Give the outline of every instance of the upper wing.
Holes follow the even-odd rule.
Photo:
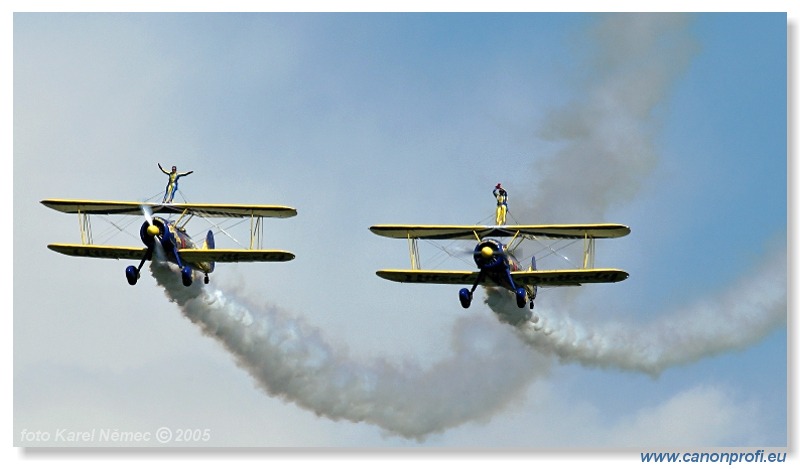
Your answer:
[[[59,253],[72,256],[99,258],[140,260],[146,252],[146,248],[109,246],[101,245],[69,244],[49,244],[48,248]]]
[[[390,238],[441,239],[472,239],[488,237],[499,237],[520,235],[539,236],[553,238],[613,238],[625,236],[630,233],[630,229],[627,225],[615,224],[587,224],[583,225],[567,224],[560,225],[501,225],[497,226],[475,225],[377,225],[369,228],[373,233]]]
[[[285,218],[297,215],[297,210],[291,207],[274,205],[220,204],[189,204],[183,203],[163,204],[136,202],[55,199],[47,199],[40,202],[48,207],[66,213],[137,215],[142,215],[142,207],[147,207],[154,213],[166,213],[181,214],[187,211],[191,213],[209,217],[243,218],[252,216]]]
[[[624,280],[629,277],[626,272],[616,269],[575,269],[571,270],[557,270],[519,271],[511,273],[515,283],[522,285],[555,286],[578,286],[584,283],[612,283]],[[418,283],[472,285],[477,279],[479,272],[465,271],[412,270],[390,269],[376,271],[377,275],[388,280],[404,283]],[[487,276],[484,284],[495,285]]]
[[[183,249],[178,251],[180,256],[183,260],[191,263],[210,262],[279,262],[290,261],[296,257],[292,252],[277,250],[254,250],[232,249]]]

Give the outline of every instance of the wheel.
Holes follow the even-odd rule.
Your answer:
[[[459,292],[459,299],[461,304],[464,309],[469,308],[472,298],[472,292],[466,288],[462,288]]]
[[[184,286],[190,286],[192,283],[192,271],[190,267],[184,267],[181,272],[182,281]]]
[[[521,287],[516,289],[515,293],[516,301],[518,307],[521,308],[525,307],[527,303],[527,294],[524,288]]]
[[[204,284],[208,284],[209,282],[209,278],[207,274],[206,274],[204,278]]]
[[[137,268],[132,265],[126,268],[126,277],[129,284],[130,285],[136,285],[137,281],[139,277],[139,272]]]
[[[533,286],[532,291],[530,298],[530,309],[533,310],[534,308],[534,301],[536,297],[538,290],[538,286]],[[535,256],[534,258],[534,265],[535,263]]]

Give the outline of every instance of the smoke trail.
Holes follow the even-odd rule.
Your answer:
[[[391,433],[418,440],[469,421],[487,419],[520,396],[532,380],[547,373],[549,360],[544,360],[516,339],[509,328],[499,327],[491,318],[469,317],[457,322],[452,341],[453,356],[427,369],[409,361],[393,363],[385,359],[374,359],[366,363],[360,363],[327,344],[317,330],[275,306],[257,307],[196,282],[188,288],[182,285],[177,274],[161,262],[151,262],[151,270],[156,280],[165,290],[170,300],[177,303],[184,315],[233,354],[238,365],[249,372],[267,394],[278,397],[333,420],[343,419],[377,425]]]
[[[537,352],[545,346],[529,347],[531,336],[522,335],[528,342],[517,340],[515,329],[497,325],[491,318],[470,317],[457,323],[453,332],[452,357],[426,369],[413,362],[394,363],[382,358],[361,363],[323,341],[320,332],[275,306],[257,306],[198,284],[186,289],[169,268],[155,262],[150,264],[154,277],[187,318],[224,346],[267,394],[278,397],[328,418],[370,423],[402,437],[419,439],[469,421],[487,419],[521,396],[531,381],[546,374],[552,359]],[[674,61],[665,67],[651,55],[654,51],[663,59],[663,32],[686,24],[680,16],[622,16],[607,21],[639,25],[650,41],[630,41],[631,37],[617,39],[644,65],[629,71],[629,64],[610,53],[603,59],[608,71],[586,101],[589,109],[569,108],[555,116],[546,133],[554,139],[568,139],[576,144],[567,146],[549,166],[549,176],[538,188],[537,201],[562,200],[560,206],[587,207],[586,201],[596,202],[598,215],[607,204],[618,202],[654,164],[655,156],[641,122],[658,100],[659,93],[629,95],[632,85],[651,90],[665,70],[674,73]],[[563,203],[564,189],[575,182],[562,176],[579,177],[586,190],[571,190],[574,203]],[[533,205],[533,212],[541,219],[543,207]],[[608,30],[618,34],[621,29],[611,24]],[[593,155],[591,164],[585,164],[584,155]],[[638,80],[619,81],[625,74]],[[630,174],[627,180],[619,180],[620,173]]]
[[[688,18],[681,15],[650,15],[630,14],[605,16],[592,33],[597,46],[588,75],[591,79],[586,97],[553,113],[542,135],[565,142],[563,148],[551,160],[536,166],[542,178],[534,203],[514,210],[533,220],[584,222],[603,221],[607,208],[625,201],[636,193],[659,159],[653,140],[656,110],[675,78],[684,70],[696,49],[688,33]],[[585,325],[561,314],[538,312],[539,322],[523,322],[517,329],[524,341],[542,353],[590,366],[611,367],[657,374],[666,368],[755,343],[786,321],[786,252],[785,245],[734,285],[645,327],[621,324]],[[502,321],[517,308],[503,292],[487,290],[487,303]]]
[[[518,335],[535,349],[549,356],[556,356],[565,362],[576,362],[587,366],[612,367],[657,375],[667,368],[690,363],[709,356],[736,349],[742,349],[760,340],[773,330],[785,324],[787,307],[786,288],[786,251],[777,250],[758,268],[748,271],[745,277],[721,292],[699,301],[646,326],[627,325],[618,323],[583,325],[567,317],[552,317],[539,311],[538,323],[525,322],[517,327]],[[490,292],[487,301],[498,314],[516,309],[511,298],[498,292]]]
[[[516,328],[501,327],[486,318],[472,316],[458,322],[452,334],[452,357],[427,368],[410,361],[394,362],[384,359],[360,361],[326,343],[318,330],[273,305],[258,306],[199,284],[185,289],[171,269],[152,261],[153,276],[186,317],[233,354],[239,367],[246,369],[266,393],[328,418],[376,425],[393,434],[418,440],[470,421],[487,419],[520,397],[530,382],[547,374],[551,356],[592,366],[613,367],[656,374],[663,369],[751,343],[781,324],[785,311],[785,252],[773,258],[747,279],[707,300],[688,307],[681,313],[643,328],[618,324],[591,327],[539,312],[539,323],[524,323]],[[631,197],[658,161],[653,142],[652,114],[673,79],[692,56],[693,44],[685,38],[686,18],[672,15],[624,15],[607,18],[595,31],[601,47],[596,63],[598,83],[589,85],[589,94],[580,105],[571,105],[554,114],[545,133],[567,143],[552,161],[536,168],[548,168],[536,190],[536,201],[514,212],[520,218],[545,222],[600,221],[608,208]],[[507,295],[489,289],[486,302],[499,315],[507,315],[514,306]],[[557,206],[559,218],[547,211]]]
[[[531,197],[525,205],[509,207],[518,220],[539,220],[544,223],[581,223],[602,221],[608,207],[628,201],[635,194],[657,163],[657,155],[653,141],[657,128],[655,116],[658,107],[675,79],[684,72],[697,48],[688,31],[690,21],[688,16],[677,14],[623,14],[619,15],[602,15],[588,38],[582,38],[581,44],[593,44],[587,70],[578,71],[575,75],[587,77],[587,82],[578,84],[582,93],[572,102],[552,112],[540,132],[540,137],[562,143],[560,150],[548,159],[537,161],[533,173],[537,183],[525,185],[533,188],[534,194],[523,193],[521,198]]]

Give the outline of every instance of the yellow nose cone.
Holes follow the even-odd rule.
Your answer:
[[[151,236],[155,236],[159,234],[160,230],[159,230],[158,226],[154,225],[149,225],[147,229],[147,233]]]
[[[493,256],[494,252],[492,248],[488,246],[484,246],[481,250],[481,255],[485,258],[489,258]]]

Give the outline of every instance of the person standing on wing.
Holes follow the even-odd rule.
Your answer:
[[[505,189],[502,188],[500,183],[498,183],[493,191],[493,195],[494,195],[497,201],[496,218],[496,225],[505,225],[506,220],[508,195]]]
[[[158,167],[163,173],[168,175],[169,178],[162,203],[172,203],[174,196],[178,189],[178,180],[179,178],[193,173],[193,171],[189,171],[184,173],[178,173],[176,165],[171,167],[171,172],[167,172],[158,162]]]

